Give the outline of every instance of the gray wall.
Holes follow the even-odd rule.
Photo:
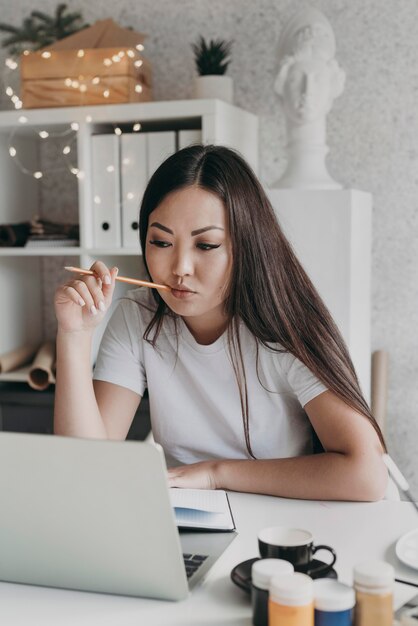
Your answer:
[[[417,423],[418,387],[416,380],[418,369],[418,212],[416,207],[418,194],[418,35],[418,2],[411,0],[313,0],[312,4],[324,12],[333,26],[337,40],[337,59],[347,73],[346,91],[335,103],[328,120],[329,168],[334,177],[346,186],[369,191],[374,195],[372,347],[387,349],[390,356],[390,376],[388,430],[388,448],[410,481],[418,497]],[[155,83],[154,99],[182,99],[191,96],[194,71],[192,55],[189,45],[199,35],[234,39],[233,60],[229,73],[235,80],[235,103],[258,115],[260,120],[261,179],[267,186],[276,181],[284,167],[284,122],[273,86],[277,67],[276,54],[278,37],[285,19],[304,4],[301,0],[196,0],[93,0],[89,3],[69,2],[71,10],[83,9],[84,20],[91,22],[106,17],[112,17],[122,25],[132,25],[135,29],[148,34],[146,54],[152,63]],[[33,9],[33,2],[0,0],[1,21],[17,24]],[[35,8],[51,12],[58,3],[50,0],[37,0]]]

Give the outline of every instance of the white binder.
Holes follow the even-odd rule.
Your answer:
[[[119,138],[114,134],[92,135],[92,202],[94,223],[93,230],[95,247],[105,247],[116,248],[121,246],[120,190],[119,145]]]
[[[176,142],[175,131],[165,131],[163,132],[151,132],[147,133],[148,153],[148,180],[162,162],[169,156],[176,151]]]
[[[202,143],[202,132],[199,128],[195,130],[182,130],[178,131],[178,148],[179,150],[193,144]]]
[[[148,176],[147,153],[147,135],[143,133],[124,133],[121,137],[121,187],[122,201],[121,205],[122,217],[122,243],[123,247],[129,247],[139,249],[139,211]]]

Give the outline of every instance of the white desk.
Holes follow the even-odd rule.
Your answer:
[[[315,542],[329,544],[335,548],[338,556],[335,568],[341,581],[352,584],[352,565],[366,558],[378,558],[387,560],[395,566],[396,576],[418,584],[418,572],[403,566],[397,559],[394,552],[394,544],[400,535],[418,525],[418,515],[408,502],[381,502],[372,504],[313,502],[231,493],[230,500],[239,534],[212,568],[205,579],[184,602],[176,603],[36,587],[4,583],[0,583],[0,622],[8,626],[165,626],[251,626],[251,610],[249,597],[230,581],[230,571],[239,562],[257,556],[257,531],[272,524],[307,528],[314,534]],[[418,593],[416,586],[396,585],[395,606]]]

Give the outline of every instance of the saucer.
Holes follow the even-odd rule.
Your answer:
[[[254,562],[255,562],[261,559],[257,557],[242,562],[234,567],[231,572],[231,580],[239,587],[247,593],[251,593],[251,569]],[[314,570],[310,575],[312,579],[318,578],[326,578],[337,579],[338,577],[337,572],[332,568],[324,574],[320,573],[316,575]],[[324,562],[317,559],[313,559],[310,564],[311,567],[318,568],[324,564]],[[298,571],[303,571],[302,569],[298,569]]]
[[[397,541],[396,546],[396,554],[399,560],[411,568],[418,569],[418,529],[413,529],[413,530],[405,534]]]

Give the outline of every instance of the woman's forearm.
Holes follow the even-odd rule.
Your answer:
[[[265,494],[290,498],[328,500],[372,501],[381,499],[384,495],[387,483],[387,472],[381,457],[377,452],[366,459],[340,453],[328,452],[321,454],[273,460],[230,460],[214,461],[214,481],[217,488],[246,492]]]
[[[57,344],[56,383],[54,413],[54,434],[78,437],[95,438],[107,438],[107,433],[98,406],[93,388],[91,362],[92,332],[66,333],[59,330],[57,336]]]

